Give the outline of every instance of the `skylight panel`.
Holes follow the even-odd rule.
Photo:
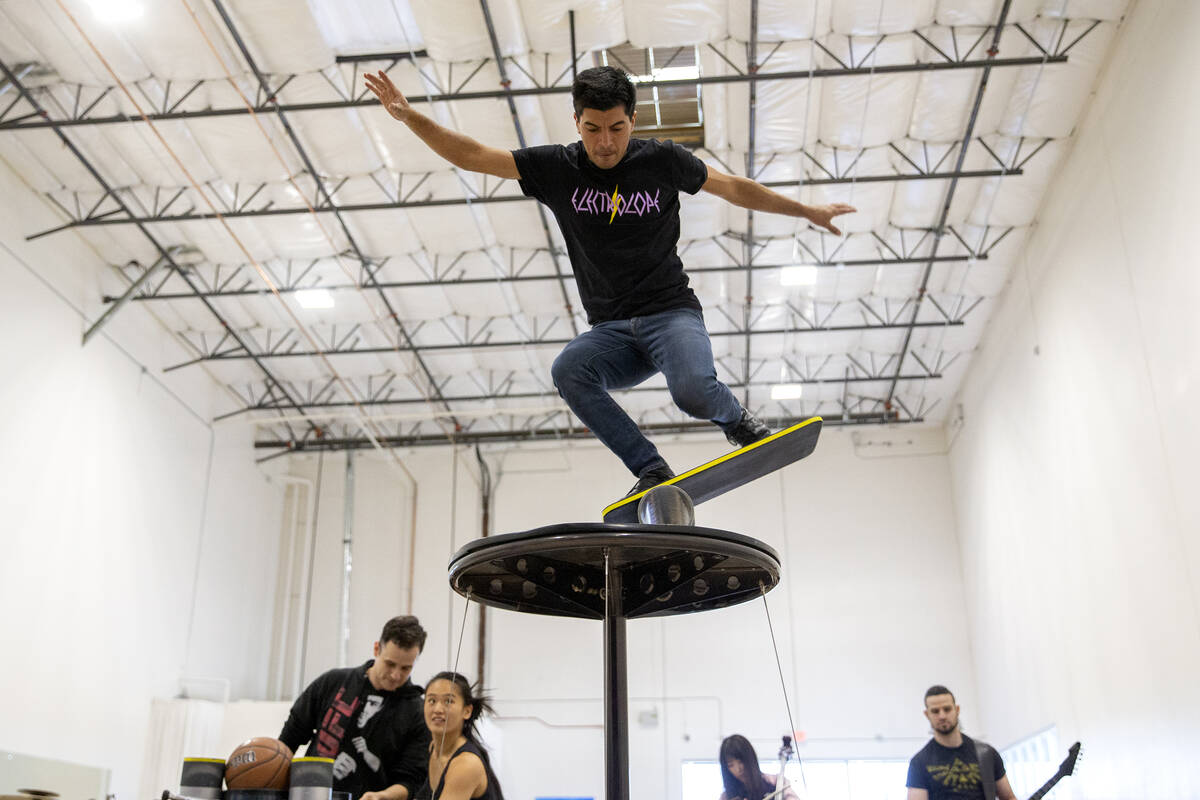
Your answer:
[[[697,83],[673,86],[639,85],[664,81],[694,80],[700,77],[698,47],[662,47],[640,48],[625,44],[598,52],[595,56],[595,65],[612,66],[625,70],[638,87],[637,121],[637,133],[645,137],[669,139],[688,146],[701,146],[704,141],[703,114],[701,102],[701,86]]]

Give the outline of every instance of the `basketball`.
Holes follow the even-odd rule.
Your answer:
[[[290,749],[280,741],[269,737],[257,737],[240,744],[230,755],[225,764],[225,781],[227,789],[266,789],[279,790],[288,788],[290,767],[292,756]]]

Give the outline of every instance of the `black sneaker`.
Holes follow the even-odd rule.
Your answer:
[[[726,431],[725,436],[730,443],[740,448],[745,447],[768,437],[772,434],[766,424],[751,414],[744,408],[740,418],[734,427]]]
[[[662,466],[654,467],[645,470],[640,476],[637,482],[625,497],[629,497],[644,492],[670,479],[675,477],[675,473],[667,465],[663,464]]]

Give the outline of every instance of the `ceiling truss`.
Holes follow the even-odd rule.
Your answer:
[[[490,274],[459,266],[470,254],[370,254],[360,246],[347,222],[348,215],[405,209],[529,202],[511,180],[457,181],[463,191],[450,194],[431,172],[330,175],[313,161],[287,116],[364,108],[377,103],[365,90],[354,94],[361,71],[429,63],[424,50],[341,56],[322,73],[329,98],[288,103],[288,88],[303,73],[269,74],[260,69],[221,0],[209,0],[256,81],[250,106],[203,107],[204,80],[179,84],[150,77],[133,84],[152,110],[143,117],[111,112],[117,88],[41,80],[32,89],[23,82],[40,74],[38,64],[0,65],[0,134],[49,128],[96,181],[96,192],[61,189],[43,193],[66,221],[28,236],[32,239],[76,228],[133,227],[151,244],[159,257],[150,265],[133,261],[115,268],[127,284],[88,336],[128,303],[197,301],[209,312],[213,329],[176,331],[194,358],[169,367],[249,361],[259,378],[228,384],[243,405],[221,417],[253,419],[261,428],[256,446],[269,457],[310,450],[568,440],[591,437],[562,405],[545,372],[535,368],[460,375],[438,371],[438,356],[498,349],[529,352],[563,345],[579,331],[582,317],[571,301],[573,282],[539,204],[545,247],[489,249]],[[710,308],[712,338],[742,337],[741,356],[721,355],[717,364],[728,384],[749,404],[751,393],[776,383],[759,377],[767,361],[780,362],[796,384],[839,388],[838,399],[782,403],[773,424],[780,427],[818,413],[842,425],[922,422],[937,403],[899,389],[939,380],[962,353],[915,344],[917,330],[960,328],[985,297],[931,292],[928,285],[934,266],[984,263],[1011,226],[970,234],[948,222],[950,206],[961,180],[1018,176],[1054,139],[1023,137],[1011,153],[973,130],[992,70],[1067,63],[1069,53],[1098,23],[1070,39],[1061,33],[1049,47],[1019,24],[1010,26],[1034,44],[1040,55],[1000,59],[997,48],[1010,3],[1005,1],[995,24],[950,53],[916,31],[935,57],[918,63],[876,65],[869,51],[842,58],[816,42],[837,67],[776,71],[758,44],[757,1],[752,0],[744,70],[718,52],[734,74],[642,82],[644,88],[747,84],[749,140],[742,173],[775,188],[943,180],[948,187],[936,223],[896,243],[873,232],[838,238],[811,232],[792,241],[805,265],[821,269],[922,267],[921,285],[912,297],[863,296],[841,302],[771,309],[752,301],[755,275],[790,265],[761,258],[778,237],[756,236],[753,212],[747,212],[745,232],[725,231],[703,240],[681,243],[681,253],[701,244],[715,244],[731,263],[688,267],[689,274],[724,273],[744,276],[745,298],[740,303]],[[947,71],[972,69],[980,76],[966,128],[956,142],[926,143],[921,160],[890,144],[892,171],[861,175],[858,164],[868,150],[759,152],[755,143],[757,88],[766,82]],[[303,167],[304,204],[282,207],[267,199],[268,183],[219,182],[204,185],[205,199],[192,186],[117,186],[107,181],[67,133],[70,129],[248,115],[275,116]],[[186,244],[168,244],[151,229],[157,225],[306,214],[331,216],[348,247],[330,255],[356,264],[356,280],[333,283],[314,269],[319,260],[266,262],[277,288],[263,289],[247,264],[186,263]],[[450,68],[412,103],[505,100],[520,145],[526,142],[515,99],[568,93],[574,72],[587,53],[576,53],[573,11],[570,58],[540,54],[525,58],[504,57],[487,1],[480,0],[493,56]],[[235,326],[216,304],[314,288],[368,293],[385,309],[380,318],[342,326],[311,327],[319,347],[311,349],[298,329]],[[508,285],[554,283],[563,312],[530,319],[519,314],[403,320],[388,293],[404,289],[455,289],[483,284]],[[846,352],[814,358],[789,350],[771,359],[755,356],[753,344],[767,337],[878,331],[904,332],[899,348],[881,353]],[[353,356],[405,357],[396,367],[363,376],[330,375],[299,382],[278,377],[271,366],[280,359],[329,359],[351,365]],[[712,425],[688,420],[668,403],[639,413],[638,423],[650,433],[712,432]],[[838,258],[853,236],[873,236],[876,258]],[[804,164],[804,178],[772,180],[770,169],[779,158]],[[378,200],[343,202],[339,194],[352,185],[374,187]],[[485,70],[499,72],[503,89],[479,90],[477,78]],[[343,411],[369,412],[373,434]],[[767,311],[781,311],[786,325],[763,324]],[[630,396],[664,393],[660,385],[627,390]],[[514,89],[509,70],[531,85]],[[989,168],[965,169],[969,155]]]

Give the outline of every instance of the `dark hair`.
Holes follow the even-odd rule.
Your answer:
[[[442,671],[431,677],[426,685],[427,690],[435,681],[442,680],[450,682],[462,700],[464,706],[471,706],[472,710],[470,716],[463,724],[463,735],[478,747],[488,780],[488,786],[494,788],[493,797],[503,800],[503,795],[499,782],[492,769],[486,748],[476,735],[474,728],[476,722],[484,712],[494,714],[490,698],[483,695],[481,687],[477,684],[473,686],[467,678],[461,674],[453,671]]]
[[[416,646],[420,652],[425,645],[427,634],[415,616],[405,615],[394,617],[386,622],[380,635],[380,645],[384,646],[389,642],[395,643],[400,648],[406,649]]]
[[[764,777],[761,771],[757,754],[747,738],[737,733],[724,739],[720,747],[719,756],[720,768],[726,800],[734,800],[741,797],[747,800],[759,800],[773,790]],[[740,781],[732,775],[727,766],[728,759],[735,759],[742,763],[746,781]]]
[[[926,703],[929,697],[940,695],[951,695],[952,701],[956,702],[953,694],[947,687],[940,685],[932,685],[926,692],[924,696]]]
[[[622,70],[608,66],[588,68],[579,72],[572,86],[572,97],[576,116],[580,116],[585,108],[590,108],[600,111],[605,111],[618,106],[623,106],[627,117],[632,118],[636,107],[636,89],[628,74]]]

